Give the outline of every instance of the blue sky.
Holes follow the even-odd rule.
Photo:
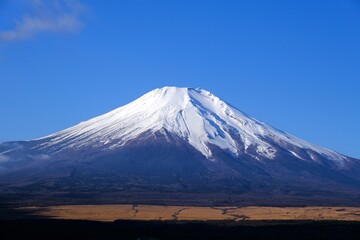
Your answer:
[[[212,92],[248,114],[277,128],[319,145],[360,159],[360,2],[356,0],[249,1],[173,0],[129,0],[111,1],[85,0],[1,0],[0,8],[0,141],[23,140],[40,137],[60,130],[123,105],[155,88],[165,86],[178,86],[201,87]]]

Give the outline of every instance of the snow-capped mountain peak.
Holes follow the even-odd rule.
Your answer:
[[[276,157],[279,148],[287,149],[289,153],[300,159],[304,158],[316,160],[316,153],[340,164],[347,158],[342,155],[330,150],[324,149],[277,130],[243,113],[209,92],[200,88],[190,88],[162,87],[149,92],[131,103],[100,116],[81,123],[77,125],[41,139],[45,140],[41,147],[46,148],[57,147],[58,151],[70,148],[74,149],[88,146],[97,147],[103,147],[108,150],[122,147],[129,141],[135,139],[145,133],[153,133],[166,131],[183,139],[209,159],[213,156],[211,148],[212,144],[230,153],[235,157],[240,157],[244,154],[252,155],[256,159],[262,158],[271,159]],[[299,148],[303,151],[302,156],[297,153]]]
[[[199,197],[199,204],[203,204],[205,199],[210,199],[209,204],[224,203],[228,205],[250,203],[271,204],[288,203],[313,205],[317,202],[333,204],[359,203],[360,183],[360,161],[317,146],[278,130],[243,113],[206,90],[189,88],[163,87],[152,91],[124,106],[64,130],[42,138],[28,141],[7,142],[0,144],[0,192],[12,194],[7,199],[14,199],[13,195],[24,196],[26,202],[39,199],[40,203],[53,199],[56,204],[64,200],[66,204],[73,204],[76,198],[82,205],[87,198],[97,204],[102,201],[106,203],[117,201],[126,202],[134,200],[154,202],[166,199],[165,204],[173,203],[177,199],[182,202],[187,198],[192,205],[195,198]],[[208,198],[203,194],[211,194]]]

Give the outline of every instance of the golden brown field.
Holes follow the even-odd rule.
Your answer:
[[[237,221],[246,220],[343,220],[360,221],[360,207],[230,207],[203,207],[181,206],[166,206],[144,205],[131,205],[121,204],[119,205],[70,205],[43,207],[32,207],[20,208],[23,210],[30,210],[34,212],[33,214],[48,217],[59,219],[75,219],[103,221],[126,220],[198,220],[202,221],[209,220],[233,220]]]

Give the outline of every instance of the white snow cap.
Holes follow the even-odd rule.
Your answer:
[[[275,143],[285,148],[291,145],[307,150],[311,150],[332,160],[339,161],[347,158],[333,151],[321,148],[273,128],[248,116],[225,102],[211,93],[201,88],[162,87],[151,91],[134,101],[124,106],[102,115],[81,123],[75,126],[43,138],[50,140],[44,143],[43,147],[59,144],[64,148],[76,148],[84,146],[96,146],[107,145],[111,149],[123,146],[128,141],[136,138],[146,132],[159,132],[166,130],[185,140],[205,156],[211,159],[212,153],[209,145],[215,145],[229,152],[235,156],[239,156],[245,151],[251,146],[261,156],[272,160],[277,154],[276,147],[271,145]],[[273,143],[265,140],[271,138]],[[291,153],[296,156],[295,152]]]

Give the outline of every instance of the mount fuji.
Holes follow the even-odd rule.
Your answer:
[[[163,87],[152,91],[132,102],[112,111],[56,133],[37,139],[26,141],[7,142],[0,144],[0,201],[6,202],[49,203],[113,203],[117,202],[205,204],[281,205],[344,204],[356,205],[360,203],[360,160],[317,146],[274,128],[247,115],[206,90],[189,88]]]

